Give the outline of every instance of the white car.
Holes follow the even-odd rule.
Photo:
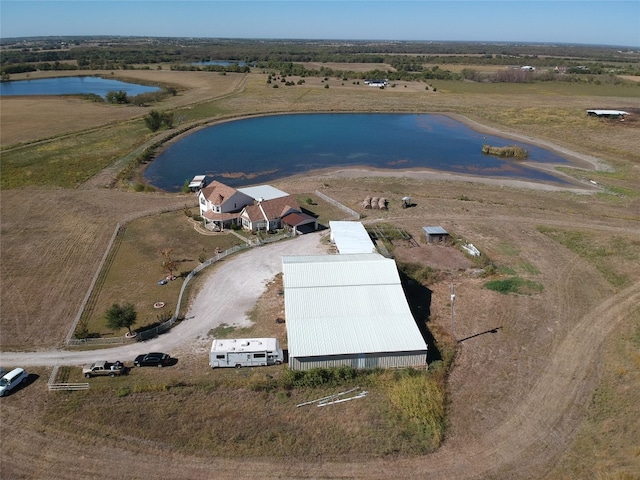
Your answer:
[[[22,383],[26,383],[28,375],[24,369],[20,368],[15,368],[8,373],[3,376],[0,380],[0,396],[4,396],[8,394],[9,391],[13,389],[18,385]]]

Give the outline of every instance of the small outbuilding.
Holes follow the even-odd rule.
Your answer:
[[[191,181],[188,186],[189,190],[193,192],[199,192],[205,186],[206,182],[206,176],[204,175],[196,175]]]
[[[447,241],[449,237],[449,233],[441,226],[427,226],[423,228],[426,242],[430,244],[434,243],[438,243]]]
[[[330,240],[335,246],[338,253],[343,254],[376,253],[376,247],[368,233],[361,222],[347,221],[329,221],[330,233]]]
[[[590,116],[593,116],[601,118],[618,119],[623,119],[627,115],[629,115],[629,113],[625,111],[613,110],[587,110],[587,114]]]

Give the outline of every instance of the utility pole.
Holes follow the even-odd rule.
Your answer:
[[[452,280],[451,285],[450,293],[451,311],[451,331],[452,337],[454,341],[456,340],[454,328],[454,307],[455,299],[454,284]]]

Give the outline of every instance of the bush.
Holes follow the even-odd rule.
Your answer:
[[[159,130],[164,124],[168,129],[173,127],[173,113],[162,113],[156,110],[151,110],[149,114],[144,117],[144,120],[147,127],[153,132]]]
[[[483,145],[482,150],[484,154],[494,155],[499,157],[518,158],[527,158],[528,154],[527,150],[523,148],[516,145],[502,147],[498,147],[487,145]]]
[[[542,284],[517,277],[512,277],[502,280],[492,280],[485,283],[485,287],[491,290],[504,294],[512,293],[529,295],[542,292],[544,288]]]

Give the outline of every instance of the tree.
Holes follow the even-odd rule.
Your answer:
[[[105,95],[105,99],[108,103],[119,104],[124,104],[128,103],[126,91],[110,91]]]
[[[161,113],[156,110],[152,110],[149,114],[144,117],[144,120],[147,127],[153,132],[158,131],[162,123],[162,118]]]
[[[162,266],[164,270],[168,271],[170,276],[173,277],[173,271],[177,269],[177,264],[171,257],[173,250],[172,248],[167,248],[165,249],[160,249],[158,252],[163,258]]]
[[[130,303],[123,304],[125,305],[114,304],[108,309],[105,315],[107,327],[113,330],[117,330],[121,328],[127,328],[129,334],[132,334],[131,326],[135,324],[137,319],[137,313],[134,306]]]
[[[145,116],[144,119],[146,126],[153,132],[158,131],[163,124],[168,128],[173,128],[173,114],[168,112],[162,113],[156,110],[151,110],[148,115]]]

